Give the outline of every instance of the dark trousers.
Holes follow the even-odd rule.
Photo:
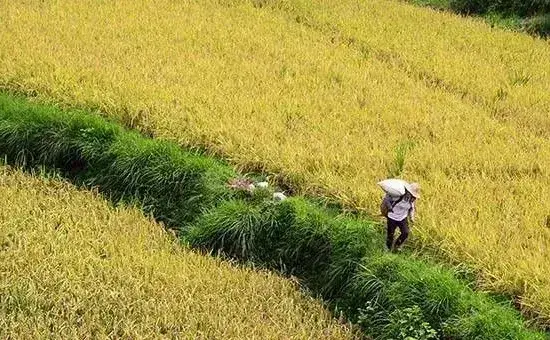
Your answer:
[[[401,221],[396,221],[389,218],[387,220],[387,238],[386,243],[387,247],[391,250],[395,245],[395,248],[399,248],[405,241],[408,237],[409,233],[409,230],[407,218]],[[400,234],[396,241],[394,246],[394,236],[396,228],[400,228]]]

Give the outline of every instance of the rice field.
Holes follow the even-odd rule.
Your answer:
[[[242,168],[259,168],[286,176],[302,192],[336,197],[350,206],[375,214],[381,194],[375,183],[391,174],[422,182],[424,195],[419,205],[419,220],[413,229],[418,245],[435,247],[451,260],[465,263],[480,271],[482,288],[517,295],[524,310],[538,314],[542,323],[550,321],[550,186],[550,142],[548,138],[550,105],[550,47],[547,42],[515,33],[493,30],[481,22],[387,0],[333,2],[214,0],[197,1],[108,1],[52,1],[0,2],[0,83],[3,88],[22,91],[44,101],[96,109],[142,131],[189,146],[200,146],[223,155]]]
[[[300,293],[295,284],[273,274],[235,267],[216,259],[196,254],[182,247],[157,224],[147,219],[136,209],[110,206],[94,193],[79,191],[67,183],[51,178],[37,179],[3,167],[0,171],[0,243],[0,337],[22,339],[54,338],[69,339],[109,338],[264,339],[346,339],[355,337],[350,329],[336,320],[315,300]]]
[[[276,0],[272,6],[292,18],[299,16],[304,23],[337,39],[345,41],[350,47],[361,50],[372,57],[399,68],[410,76],[432,87],[442,88],[448,93],[480,107],[495,120],[504,122],[534,135],[547,136],[550,131],[550,63],[550,49],[546,40],[537,39],[524,34],[500,31],[489,27],[479,19],[464,20],[452,14],[415,7],[395,1],[321,1],[291,0],[286,2]]]

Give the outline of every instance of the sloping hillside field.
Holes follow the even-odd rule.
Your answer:
[[[0,167],[0,243],[0,337],[19,339],[57,338],[61,339],[144,338],[227,339],[314,339],[326,338],[339,339],[354,338],[350,330],[331,319],[330,314],[317,303],[297,291],[295,285],[275,275],[236,268],[217,260],[185,250],[158,225],[145,218],[137,209],[113,208],[95,194],[78,191],[70,185],[52,178],[37,179]]]
[[[383,251],[384,236],[375,222],[330,209],[304,197],[297,196],[278,202],[271,199],[275,188],[259,189],[252,193],[231,188],[227,184],[239,176],[230,166],[206,155],[182,149],[173,143],[146,137],[85,111],[77,110],[62,110],[54,106],[31,103],[24,98],[0,94],[0,156],[7,163],[17,165],[31,173],[37,170],[62,176],[85,188],[93,188],[116,205],[120,203],[136,205],[146,213],[174,228],[183,243],[212,254],[294,276],[311,296],[320,296],[335,313],[360,326],[364,333],[377,339],[406,339],[424,334],[423,340],[438,338],[499,340],[508,339],[544,339],[546,334],[529,328],[508,299],[495,299],[488,294],[474,291],[463,270],[435,263],[430,259],[416,256],[412,253],[394,254]],[[136,279],[136,286],[145,284]],[[162,294],[172,294],[169,289]]]
[[[301,192],[331,196],[361,210],[376,213],[380,192],[375,182],[392,174],[422,182],[424,195],[419,204],[419,220],[413,231],[419,244],[438,249],[452,261],[463,262],[480,272],[484,288],[517,296],[518,304],[541,322],[550,324],[550,116],[550,44],[524,35],[494,30],[480,22],[386,0],[305,1],[300,0],[264,1],[225,0],[183,1],[56,1],[0,1],[0,85],[52,102],[98,110],[134,128],[186,146],[199,146],[220,154],[241,167],[281,173]]]

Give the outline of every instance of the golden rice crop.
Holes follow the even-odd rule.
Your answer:
[[[183,248],[158,225],[145,218],[137,209],[110,206],[95,194],[79,191],[65,183],[50,179],[37,179],[4,168],[0,168],[0,321],[0,338],[39,339],[43,338],[76,339],[123,338],[248,339],[315,339],[326,338],[340,339],[354,337],[349,329],[333,320],[320,304],[298,292],[294,284],[273,274],[234,267],[217,259],[196,254]]]
[[[544,136],[548,99],[543,89],[550,84],[548,66],[538,59],[550,55],[550,46],[545,42],[514,33],[493,30],[479,22],[388,1],[302,3],[290,0],[268,10],[244,1],[127,1],[111,2],[62,0],[53,2],[0,2],[0,83],[63,104],[96,108],[131,125],[186,145],[202,145],[223,154],[242,167],[262,165],[267,170],[288,175],[304,192],[328,194],[356,207],[375,213],[381,193],[374,183],[395,172],[399,149],[407,149],[402,176],[422,182],[424,188],[419,221],[413,231],[422,244],[438,247],[454,261],[463,261],[481,271],[484,287],[518,295],[524,307],[550,320],[550,186],[550,141]],[[516,73],[520,79],[514,85],[502,83]]]
[[[377,58],[400,68],[411,76],[434,86],[445,88],[450,93],[481,106],[493,115],[494,119],[507,122],[530,132],[547,136],[550,131],[550,62],[550,49],[547,41],[522,34],[494,29],[479,20],[465,20],[449,13],[441,13],[408,5],[404,2],[383,0],[363,1],[352,0],[338,1],[324,0],[312,2],[305,0],[280,0],[271,2],[275,7],[282,9],[293,17],[300,16],[302,21],[338,39],[342,39]]]

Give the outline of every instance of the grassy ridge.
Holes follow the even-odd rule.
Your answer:
[[[173,192],[183,192],[190,184],[181,178],[205,185],[196,191],[208,193],[203,196],[194,192],[191,200],[185,195],[180,201],[169,202],[173,224],[180,226],[185,239],[195,246],[261,265],[300,277],[313,292],[320,294],[351,319],[363,325],[368,334],[383,338],[401,331],[399,320],[416,317],[441,335],[467,339],[543,339],[544,335],[526,329],[514,308],[499,305],[483,294],[475,293],[449,270],[434,264],[382,253],[383,238],[372,223],[330,213],[300,198],[277,203],[269,201],[239,199],[224,186],[231,170],[207,157],[198,163],[212,165],[198,169],[193,166],[201,156],[180,151],[170,143],[148,139],[78,111],[63,111],[50,106],[45,107],[5,95],[0,95],[0,147],[8,162],[24,164],[28,167],[42,166],[55,167],[76,180],[110,194],[112,199],[122,198],[142,204],[147,211],[164,218],[164,198]],[[166,163],[163,167],[149,168],[141,163],[127,163],[125,159],[160,159]],[[160,199],[142,199],[152,192],[154,198],[160,191],[166,193]],[[125,181],[123,186],[117,181],[104,181],[103,174]],[[167,180],[165,168],[181,175]],[[112,153],[114,145],[128,153]],[[175,153],[160,154],[158,150],[171,150]],[[74,162],[85,165],[75,169]],[[148,185],[139,185],[143,177]]]
[[[454,262],[464,262],[483,273],[484,288],[514,295],[526,311],[539,314],[541,322],[550,320],[550,258],[550,229],[546,228],[550,209],[550,150],[548,117],[550,98],[549,43],[525,35],[492,29],[481,22],[392,1],[281,1],[207,0],[199,2],[149,1],[106,2],[66,1],[15,1],[0,4],[0,18],[5,28],[0,36],[0,86],[38,95],[41,99],[75,106],[95,108],[128,125],[184,145],[202,146],[223,155],[242,168],[262,169],[286,175],[301,192],[328,195],[360,210],[376,211],[380,192],[373,183],[394,173],[422,183],[425,189],[415,234],[420,243],[439,249]]]
[[[524,330],[516,312],[508,306],[499,305],[483,294],[475,293],[451,271],[441,266],[418,259],[402,257],[382,252],[383,237],[371,224],[351,218],[332,215],[297,197],[276,205],[271,202],[252,205],[239,201],[224,203],[199,219],[186,238],[196,247],[215,252],[222,252],[230,257],[262,264],[288,274],[298,275],[311,290],[319,293],[353,321],[362,325],[368,334],[380,339],[392,339],[415,335],[408,327],[417,331],[422,328],[413,321],[416,314],[441,338],[470,339],[545,339],[544,335]]]
[[[139,201],[145,211],[152,214],[159,220],[172,225],[188,223],[204,209],[229,195],[225,185],[235,174],[232,169],[209,157],[183,151],[172,143],[162,142],[143,138],[137,133],[127,131],[115,124],[106,122],[102,118],[76,111],[64,112],[52,107],[39,108],[34,106],[25,105],[21,100],[15,101],[2,94],[0,101],[1,116],[3,120],[0,124],[0,150],[9,156],[10,163],[31,167],[41,165],[60,170],[67,176],[71,177],[83,185],[96,186],[107,189],[106,193],[114,201],[130,197]]]
[[[183,247],[164,231],[161,226],[144,217],[137,209],[111,206],[95,194],[81,191],[57,178],[34,178],[0,166],[0,272],[0,337],[4,339],[142,339],[146,338],[215,339],[309,339],[313,338],[350,339],[355,337],[348,327],[335,321],[319,303],[298,292],[296,285],[276,275],[234,267],[215,259],[199,255]]]

